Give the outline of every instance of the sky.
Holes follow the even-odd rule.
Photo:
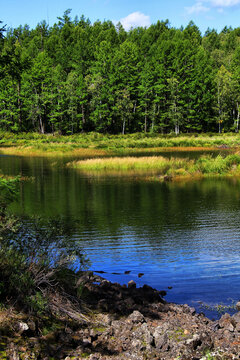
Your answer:
[[[9,27],[15,28],[21,25],[27,24],[32,28],[45,19],[50,26],[57,22],[57,17],[62,16],[65,10],[72,9],[71,14],[72,18],[83,15],[93,23],[97,20],[103,21],[110,20],[116,23],[120,21],[126,30],[138,26],[148,26],[160,20],[164,20],[168,19],[172,27],[186,26],[192,20],[199,27],[200,31],[204,34],[208,27],[216,30],[220,32],[225,26],[240,27],[240,0],[67,0],[0,0],[0,20]]]

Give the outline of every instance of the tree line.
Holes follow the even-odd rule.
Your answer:
[[[10,131],[38,131],[42,133],[55,133],[70,134],[86,131],[95,131],[109,133],[156,132],[161,133],[178,132],[209,132],[238,131],[240,110],[240,28],[233,29],[226,27],[219,33],[213,29],[208,29],[203,36],[197,27],[192,21],[184,28],[172,28],[168,21],[159,21],[148,28],[139,27],[126,32],[119,22],[116,26],[110,21],[92,23],[84,17],[72,19],[70,15],[71,10],[66,10],[54,25],[50,27],[44,20],[31,30],[28,25],[8,29],[0,22],[0,129]]]

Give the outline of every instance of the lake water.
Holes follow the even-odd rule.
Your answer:
[[[125,283],[133,279],[139,287],[146,283],[158,289],[167,291],[166,300],[192,305],[210,317],[218,317],[217,313],[201,307],[200,301],[212,306],[218,303],[229,305],[234,301],[239,300],[240,278],[240,182],[236,180],[204,180],[182,183],[168,183],[146,182],[140,177],[123,177],[113,176],[97,177],[84,174],[77,170],[66,168],[63,160],[51,160],[40,158],[29,158],[6,156],[0,156],[0,167],[4,174],[28,176],[33,177],[32,181],[26,181],[21,184],[19,199],[12,209],[16,214],[31,215],[40,215],[45,218],[61,217],[72,228],[72,236],[86,252],[91,261],[91,269],[106,272],[105,277],[111,281]],[[138,277],[138,273],[145,273],[142,277]],[[127,276],[124,271],[132,271]]]

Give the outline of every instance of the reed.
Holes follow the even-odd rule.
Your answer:
[[[105,174],[109,171],[120,172],[118,173],[133,171],[137,172],[142,171],[148,172],[153,171],[161,177],[165,177],[166,176],[170,178],[195,177],[220,176],[240,176],[240,154],[232,154],[225,157],[221,155],[219,155],[215,158],[211,156],[201,156],[197,159],[191,160],[187,158],[182,159],[178,158],[172,158],[168,159],[160,156],[144,157],[118,157],[90,159],[70,162],[67,166],[89,172],[90,171]]]
[[[88,149],[103,150],[112,154],[120,154],[137,153],[143,151],[154,151],[154,149],[175,148],[179,149],[202,148],[225,148],[240,147],[240,135],[231,133],[227,134],[183,134],[177,136],[173,134],[164,135],[139,133],[124,135],[116,135],[93,133],[78,134],[66,136],[58,135],[45,135],[34,133],[22,133],[16,134],[4,132],[0,132],[0,142],[1,150],[5,153],[13,153],[12,148],[16,149],[16,153],[20,152],[24,153],[31,152],[32,156],[35,154],[44,153],[44,155],[50,155],[47,153],[56,153],[56,155],[69,153],[69,154],[79,149]]]
[[[69,163],[69,166],[86,170],[94,170],[98,171],[109,170],[152,170],[156,169],[166,173],[171,167],[181,166],[186,162],[182,159],[172,159],[170,160],[166,158],[162,157],[153,156],[151,157],[113,157],[104,159],[102,158],[84,160],[76,161]]]
[[[90,158],[109,156],[110,152],[102,149],[86,148],[75,148],[65,147],[64,145],[52,146],[45,145],[43,146],[22,146],[4,147],[0,147],[0,153],[6,155],[12,155],[32,157],[69,157]]]

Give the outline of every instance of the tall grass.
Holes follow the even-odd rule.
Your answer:
[[[0,132],[0,144],[1,148],[5,148],[5,153],[10,151],[9,147],[13,147],[24,153],[31,152],[32,154],[41,152],[50,153],[56,152],[64,154],[80,149],[86,149],[105,150],[112,153],[123,153],[138,151],[140,149],[182,147],[190,147],[194,148],[199,147],[217,147],[221,146],[228,147],[240,147],[240,135],[231,133],[227,134],[185,134],[177,136],[173,134],[166,135],[138,133],[125,135],[115,135],[92,133],[77,134],[68,136],[56,135],[45,135],[34,133],[24,133],[16,134],[5,132]]]
[[[160,156],[160,157],[155,156],[151,157],[120,157],[102,159],[102,158],[75,161],[68,163],[69,167],[77,168],[86,171],[102,172],[111,171],[124,171],[126,172],[135,170],[135,172],[142,171],[153,171],[162,176],[176,177],[199,176],[240,176],[240,154],[233,154],[225,157],[219,155],[215,158],[210,156],[202,156],[195,160],[175,158],[168,159]]]
[[[153,156],[151,157],[113,157],[105,159],[101,158],[76,161],[69,163],[69,166],[86,170],[94,170],[98,171],[109,170],[152,170],[156,169],[160,171],[165,173],[171,168],[176,168],[184,166],[186,160],[182,159],[169,159],[162,157]]]

